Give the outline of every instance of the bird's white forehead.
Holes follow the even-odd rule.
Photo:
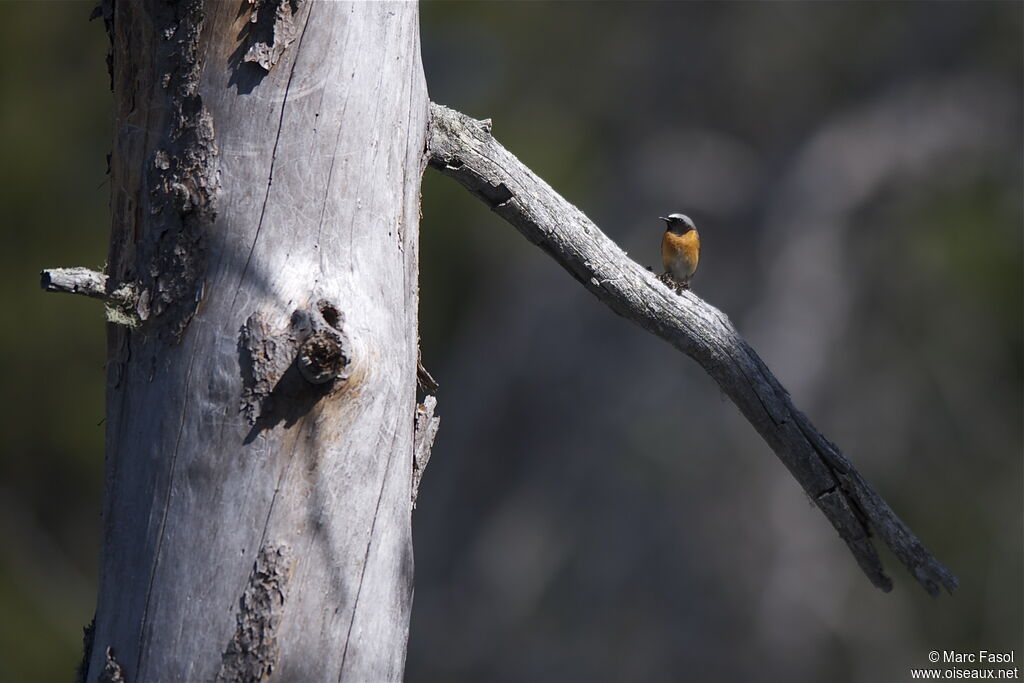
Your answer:
[[[667,216],[669,219],[682,222],[688,225],[693,226],[692,220],[687,216],[683,214],[679,213],[672,213]]]

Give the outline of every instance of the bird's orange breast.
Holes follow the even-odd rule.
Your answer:
[[[663,264],[666,271],[672,274],[674,278],[682,282],[689,280],[695,272],[699,263],[700,242],[697,230],[692,229],[681,235],[677,235],[670,231],[665,231],[662,242],[662,248]]]

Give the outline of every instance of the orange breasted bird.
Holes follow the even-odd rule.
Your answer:
[[[663,263],[666,273],[681,289],[688,289],[690,281],[697,269],[699,260],[700,248],[699,234],[690,218],[682,214],[673,213],[665,217],[659,218],[666,223],[666,230],[662,239],[662,253]]]

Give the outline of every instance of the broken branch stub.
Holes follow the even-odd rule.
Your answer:
[[[294,393],[303,383],[321,388],[328,392],[350,378],[353,356],[351,340],[344,330],[344,317],[339,308],[327,299],[320,299],[308,308],[295,309],[286,328],[275,329],[266,315],[259,311],[251,315],[242,327],[239,337],[239,358],[243,383],[241,409],[252,426],[274,410],[274,396],[280,393],[294,399]],[[286,381],[290,374],[296,377],[292,382]]]
[[[298,27],[294,19],[300,4],[300,0],[249,0],[252,10],[246,30],[246,42],[249,46],[243,58],[244,62],[256,64],[266,72],[270,72],[290,45],[298,35]]]
[[[100,300],[104,302],[108,322],[133,328],[140,326],[150,317],[150,298],[148,290],[139,291],[139,286],[136,282],[112,283],[105,273],[81,267],[43,269],[40,274],[41,280],[40,285],[44,291],[80,295]]]
[[[299,324],[300,333],[305,335],[299,346],[297,358],[298,368],[304,379],[313,384],[324,384],[336,379],[347,379],[350,360],[349,341],[342,328],[343,317],[340,311],[326,300],[320,300],[310,311],[304,312],[296,311],[292,325],[296,326],[296,315],[300,318]]]
[[[107,277],[104,273],[81,267],[72,267],[68,268],[55,268],[42,270],[40,274],[41,282],[41,288],[50,292],[54,292],[83,295],[92,298],[104,300],[108,299],[107,290]]]

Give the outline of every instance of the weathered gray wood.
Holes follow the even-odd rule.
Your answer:
[[[113,219],[108,278],[138,293],[138,327],[109,326],[104,530],[99,600],[87,680],[98,681],[112,669],[127,681],[256,681],[268,674],[285,681],[401,680],[412,595],[411,496],[416,375],[418,214],[428,103],[420,60],[416,3],[278,1],[238,2],[141,0],[104,6],[102,14],[111,32],[115,125],[111,174]]]
[[[435,415],[437,401],[435,396],[427,395],[422,403],[417,406],[414,424],[414,443],[413,476],[411,499],[415,509],[419,486],[431,455],[433,444],[440,426],[440,418]]]
[[[937,596],[941,585],[951,592],[957,585],[956,577],[935,559],[843,455],[793,405],[788,394],[724,314],[689,291],[677,294],[631,259],[590,220],[508,152],[490,135],[491,121],[477,121],[433,103],[428,146],[432,166],[461,183],[531,241],[542,248],[598,298],[622,316],[666,340],[697,361],[713,377],[775,452],[840,534],[871,581],[883,591],[892,587],[870,538],[874,530],[929,593]]]
[[[89,297],[103,300],[107,299],[107,278],[105,274],[82,267],[72,267],[68,268],[61,268],[45,269],[40,273],[41,279],[41,286],[45,291],[84,295]]]

